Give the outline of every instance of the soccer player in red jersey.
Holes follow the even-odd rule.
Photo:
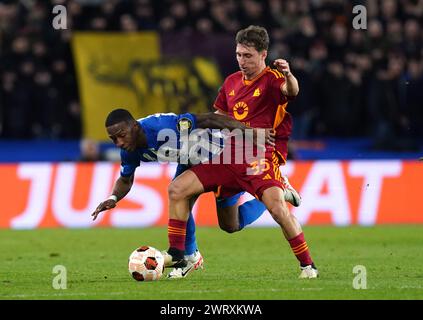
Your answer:
[[[219,113],[227,114],[251,127],[260,128],[268,128],[273,127],[276,131],[276,148],[268,147],[263,158],[252,163],[208,164],[201,164],[193,167],[176,178],[169,186],[169,223],[168,228],[169,248],[165,257],[166,266],[182,267],[186,264],[184,253],[186,223],[189,213],[189,198],[208,191],[225,191],[224,198],[243,190],[247,191],[262,201],[274,219],[279,224],[295,255],[300,263],[300,278],[317,278],[318,272],[312,259],[300,225],[296,217],[289,212],[283,193],[285,187],[278,167],[285,162],[287,141],[291,125],[286,109],[289,99],[296,96],[299,91],[298,82],[290,70],[288,62],[279,58],[274,62],[275,70],[265,64],[269,40],[267,32],[263,27],[251,26],[238,32],[236,39],[236,53],[240,71],[227,77],[214,104]]]

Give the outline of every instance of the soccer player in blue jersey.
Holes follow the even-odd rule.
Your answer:
[[[181,146],[180,137],[180,133],[186,129],[189,133],[198,128],[225,129],[232,130],[239,129],[244,130],[248,128],[245,125],[229,117],[213,113],[195,114],[187,113],[179,115],[171,113],[156,114],[137,120],[134,119],[130,112],[124,109],[115,109],[110,113],[106,119],[105,124],[108,135],[115,145],[121,149],[121,167],[120,176],[114,185],[112,194],[107,200],[100,203],[92,215],[94,221],[100,212],[115,207],[117,202],[127,195],[132,186],[135,171],[141,162],[154,162],[159,161],[160,156],[167,156],[159,153],[167,144],[174,147],[165,150],[169,153],[175,152],[176,157],[167,158],[178,161],[178,153]],[[169,133],[175,132],[175,141],[169,141],[169,139],[164,139],[165,135],[159,138],[164,129]],[[268,142],[272,144],[272,139],[269,134]]]
[[[160,138],[160,132],[167,130],[175,132],[173,144],[174,148],[168,148],[167,151],[177,154],[181,146],[179,139],[181,131],[186,130],[190,133],[194,130],[202,128],[231,130],[238,129],[244,130],[248,128],[242,123],[227,116],[214,113],[195,114],[187,113],[179,115],[170,113],[156,114],[137,120],[125,109],[116,109],[111,112],[106,119],[105,125],[108,134],[115,145],[121,149],[121,169],[120,176],[113,186],[112,196],[100,203],[92,214],[94,221],[102,211],[114,208],[117,202],[126,196],[133,184],[135,169],[143,162],[154,162],[160,160],[160,150],[167,142],[169,146],[169,139]],[[203,266],[203,258],[198,250],[195,235],[195,224],[192,214],[190,214],[186,235],[186,247],[185,252],[188,265],[184,268],[176,268],[169,274],[169,278],[179,278],[184,277],[190,272]],[[265,207],[257,200],[257,204],[252,206],[250,201],[238,209],[235,205],[241,194],[225,199],[225,205],[218,206],[218,211],[223,211],[218,215],[219,221],[230,205],[235,210],[239,210],[243,219],[239,225],[239,230],[256,220],[265,211]],[[179,164],[175,177],[189,168],[188,164]],[[266,143],[273,144],[275,139],[270,131],[266,131]],[[294,195],[288,191],[286,197],[288,202]],[[212,156],[222,149],[218,148],[209,155]],[[191,208],[196,200],[192,199]],[[173,160],[178,161],[177,155]]]

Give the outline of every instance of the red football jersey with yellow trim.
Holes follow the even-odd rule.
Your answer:
[[[285,77],[278,71],[267,67],[257,76],[251,80],[245,80],[241,71],[229,75],[225,80],[214,103],[214,107],[228,114],[228,115],[250,127],[259,128],[269,128],[273,127],[276,131],[276,150],[282,157],[284,163],[287,156],[287,142],[292,129],[292,118],[286,111],[286,107],[289,99],[281,93],[280,87],[285,81]]]

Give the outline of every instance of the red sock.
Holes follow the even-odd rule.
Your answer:
[[[183,251],[185,250],[186,225],[187,223],[186,221],[171,219],[169,219],[168,226],[168,231],[169,247],[173,247]]]
[[[307,243],[305,240],[304,235],[305,234],[301,233],[300,234],[293,238],[289,240],[288,240],[293,252],[299,261],[302,266],[311,265],[313,262],[311,258]]]

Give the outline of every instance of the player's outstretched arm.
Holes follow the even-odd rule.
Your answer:
[[[257,130],[261,130],[261,128],[252,128],[248,127],[243,123],[223,114],[210,112],[211,113],[196,114],[197,127],[205,129],[207,128],[212,129],[227,129],[231,131],[237,129],[241,129],[244,133],[246,129],[250,129],[254,130],[253,134],[254,138],[254,142],[256,142]],[[265,143],[274,146],[275,144],[275,133],[273,128],[265,128]]]
[[[248,127],[241,122],[240,122],[228,116],[211,112],[209,113],[195,114],[196,117],[197,127],[205,129],[207,128],[214,129],[226,129],[230,130],[239,129],[244,130]]]
[[[129,176],[131,177],[126,177],[120,176],[114,185],[113,189],[112,196],[100,203],[92,214],[94,220],[96,220],[97,216],[103,211],[111,209],[115,207],[117,202],[126,196],[126,195],[130,190],[133,184],[134,179],[134,175]]]

